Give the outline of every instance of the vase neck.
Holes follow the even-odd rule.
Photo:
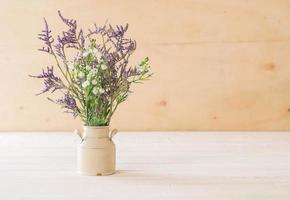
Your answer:
[[[109,126],[84,126],[84,136],[87,137],[109,137]]]

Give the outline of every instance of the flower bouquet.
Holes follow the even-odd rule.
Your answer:
[[[125,34],[128,29],[128,24],[124,26],[114,26],[107,24],[100,26],[95,25],[85,34],[83,30],[77,27],[77,20],[64,18],[59,10],[58,12],[59,16],[63,23],[67,26],[67,30],[63,31],[62,34],[53,37],[47,23],[44,18],[45,28],[39,35],[39,39],[44,42],[44,46],[39,50],[49,54],[55,59],[55,65],[61,77],[55,74],[55,68],[51,65],[44,69],[40,75],[32,76],[43,80],[45,88],[38,94],[49,92],[53,93],[58,92],[63,97],[59,99],[47,98],[51,101],[61,106],[67,112],[72,113],[74,117],[78,117],[84,122],[84,133],[80,134],[82,138],[79,150],[78,163],[80,173],[92,175],[104,175],[113,173],[115,170],[115,147],[111,139],[117,131],[109,132],[109,127],[111,118],[120,103],[124,102],[129,96],[131,83],[140,83],[148,79],[153,75],[150,71],[149,59],[147,57],[138,64],[134,66],[129,65],[129,59],[136,48],[136,42],[130,38],[126,38]],[[95,151],[89,150],[93,147]],[[97,150],[101,147],[103,151]]]

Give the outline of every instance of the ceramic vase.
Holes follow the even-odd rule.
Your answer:
[[[116,154],[115,145],[112,139],[117,132],[116,128],[112,131],[109,130],[109,126],[84,126],[84,130],[81,134],[77,129],[76,132],[81,138],[81,142],[78,146],[77,159],[77,168],[79,173],[83,175],[101,176],[113,174],[115,172]]]

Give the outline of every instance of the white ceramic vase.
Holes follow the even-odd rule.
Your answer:
[[[77,164],[78,172],[83,175],[101,176],[113,174],[115,171],[116,154],[115,145],[112,140],[113,137],[117,132],[116,128],[112,131],[109,130],[109,126],[84,126],[84,130],[83,133],[77,132],[81,138],[81,142],[78,146]]]

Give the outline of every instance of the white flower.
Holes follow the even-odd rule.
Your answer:
[[[97,80],[95,79],[93,79],[92,82],[93,85],[96,85],[97,84]]]
[[[89,49],[89,52],[95,54],[97,53],[97,49],[95,48],[91,49]]]
[[[80,73],[79,71],[79,76],[80,78],[84,78],[85,74],[81,71]]]
[[[97,51],[95,54],[95,57],[98,58],[96,59],[100,61],[102,58],[102,54]]]
[[[140,73],[144,71],[144,69],[141,65],[137,65],[136,68],[138,73],[139,72]]]
[[[82,87],[85,88],[89,86],[90,84],[90,82],[88,81],[86,81],[82,83]]]
[[[94,87],[92,92],[93,92],[94,95],[101,94],[102,94],[106,91],[102,88],[100,88]]]
[[[100,88],[99,91],[100,94],[102,94],[106,91],[102,88]]]
[[[98,88],[94,87],[92,92],[93,92],[94,95],[97,95],[98,90],[96,89]]]
[[[92,70],[91,68],[91,73],[96,74],[97,74],[98,71],[97,68],[93,68]]]
[[[68,64],[68,68],[71,70],[75,69],[74,68],[74,63],[70,62]]]
[[[87,57],[90,53],[89,51],[85,51],[82,53],[83,57]]]
[[[102,70],[106,70],[107,68],[108,67],[104,64],[102,64],[101,67]]]
[[[73,74],[74,79],[77,80],[78,79],[78,75],[76,71],[74,71]]]
[[[86,68],[86,70],[90,70],[91,68],[92,67],[88,65],[84,68]]]

